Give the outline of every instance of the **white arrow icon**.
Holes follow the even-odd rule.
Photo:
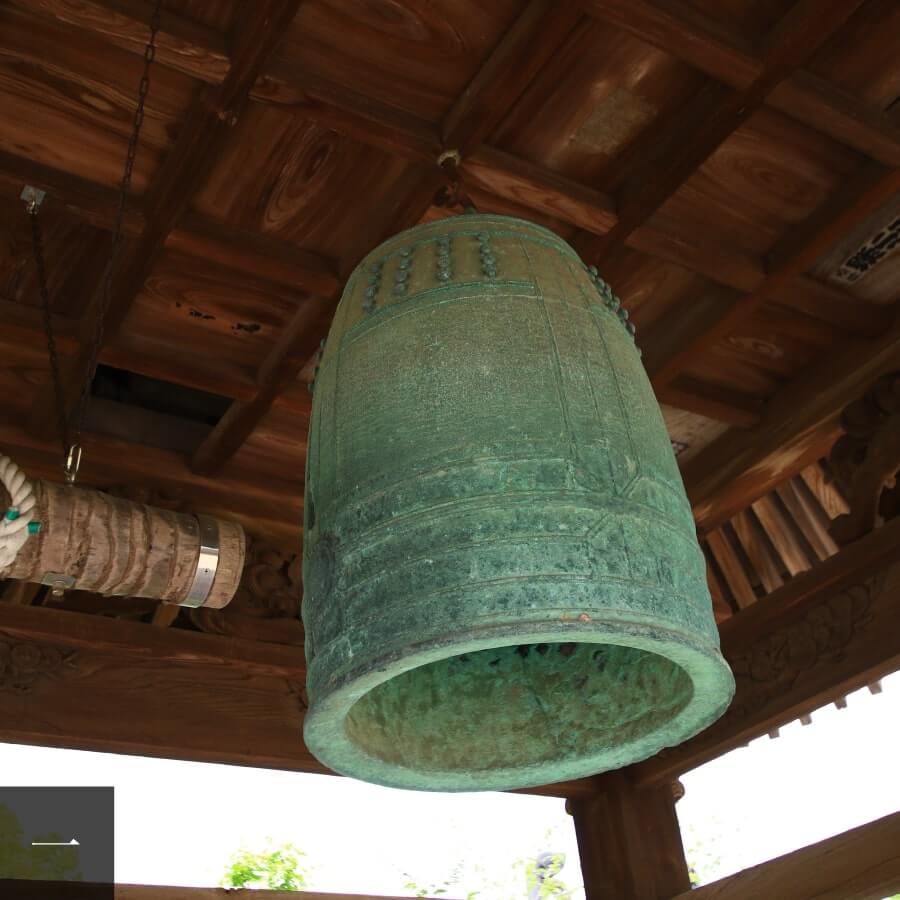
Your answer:
[[[32,842],[32,846],[80,846],[79,841],[74,837],[68,842]]]

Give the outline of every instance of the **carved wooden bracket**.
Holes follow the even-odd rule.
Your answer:
[[[299,620],[302,591],[302,559],[299,549],[294,552],[274,547],[264,540],[248,535],[245,568],[236,595],[227,608],[219,610],[203,608],[190,611],[191,621],[203,631],[263,641],[303,645],[303,630]]]
[[[882,377],[864,396],[847,407],[842,417],[842,424],[846,432],[835,444],[829,458],[833,478],[848,500],[850,512],[836,519],[829,531],[840,544],[849,544],[900,514],[900,489],[897,478],[900,467],[900,371]]]

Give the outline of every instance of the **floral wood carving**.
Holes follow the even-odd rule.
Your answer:
[[[836,519],[830,529],[834,539],[843,545],[856,540],[900,514],[900,489],[897,478],[900,467],[900,373],[893,373],[879,379],[866,395],[848,406],[842,417],[842,424],[846,432],[834,445],[829,460],[833,478],[848,500],[850,512]]]
[[[64,652],[53,646],[0,639],[0,690],[26,693],[43,681],[59,676],[64,669],[72,666],[75,655],[74,651]]]
[[[195,625],[204,631],[264,641],[303,645],[303,630],[299,620],[302,591],[301,554],[276,548],[264,540],[248,535],[246,562],[240,585],[234,598],[226,608],[221,610],[202,608],[189,611]]]
[[[789,692],[803,673],[819,665],[837,659],[869,622],[872,603],[882,589],[885,576],[879,575],[833,594],[807,611],[803,617],[793,624],[761,639],[743,653],[728,657],[737,685],[735,699],[722,721],[734,718],[743,719],[764,707],[772,700]]]

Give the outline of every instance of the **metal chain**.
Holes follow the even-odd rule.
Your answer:
[[[110,257],[102,279],[98,305],[94,318],[94,328],[88,347],[87,366],[82,387],[71,421],[66,413],[66,406],[57,348],[52,323],[51,304],[48,290],[42,238],[38,217],[39,199],[35,199],[33,190],[27,188],[22,197],[29,196],[26,207],[31,219],[33,247],[43,308],[45,329],[57,410],[58,428],[63,450],[64,472],[68,483],[74,483],[81,457],[80,438],[104,336],[104,326],[112,298],[112,284],[123,242],[124,219],[145,112],[145,106],[150,87],[150,70],[156,54],[156,41],[159,30],[162,10],[162,0],[156,0],[149,26],[149,35],[144,54],[144,63],[119,192],[117,209],[113,227]]]
[[[49,294],[43,248],[42,234],[38,215],[39,203],[32,198],[27,207],[31,225],[32,243],[39,288],[42,304],[44,325],[45,329],[53,383],[59,436],[65,460],[71,445],[63,391],[58,352],[52,325],[51,303]]]
[[[104,324],[112,299],[112,281],[115,274],[123,240],[123,230],[124,218],[145,111],[145,104],[150,85],[150,69],[155,57],[157,36],[160,26],[162,0],[156,0],[150,23],[150,31],[144,54],[144,65],[138,92],[138,99],[133,121],[133,128],[128,145],[123,174],[120,185],[117,213],[114,224],[110,259],[104,274],[99,308],[94,319],[94,327],[83,386],[73,419],[72,435],[73,445],[79,444],[82,429],[104,335]]]

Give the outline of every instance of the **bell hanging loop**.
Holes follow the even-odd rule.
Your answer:
[[[443,208],[452,209],[456,207],[462,207],[463,213],[476,213],[477,211],[471,199],[463,186],[460,172],[461,160],[461,155],[458,149],[446,149],[437,157],[437,164],[445,173],[447,177],[447,184],[440,190],[435,198],[435,204]]]

